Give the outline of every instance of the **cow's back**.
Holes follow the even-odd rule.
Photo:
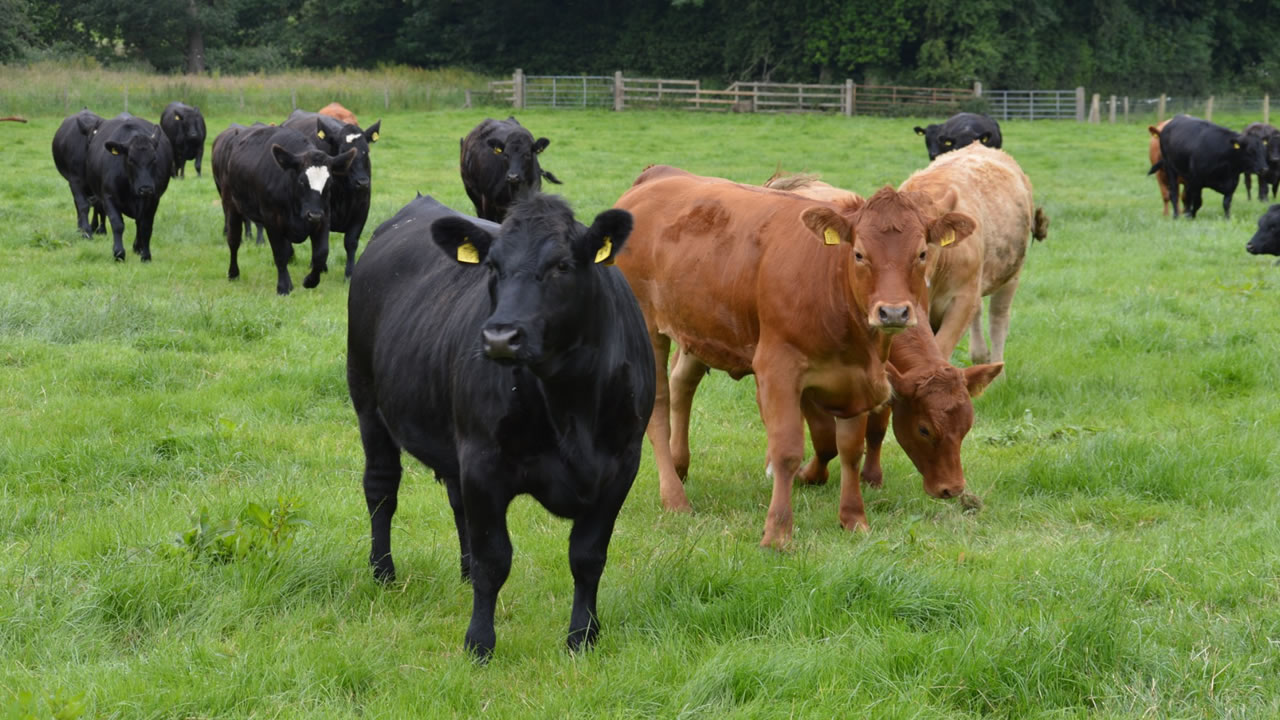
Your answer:
[[[86,159],[91,138],[80,131],[80,123],[82,118],[87,122],[94,121],[101,123],[103,119],[88,110],[82,110],[65,118],[56,131],[52,143],[52,152],[56,167],[62,176],[69,181],[82,181],[84,177]]]

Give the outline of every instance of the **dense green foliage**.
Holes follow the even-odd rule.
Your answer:
[[[461,66],[499,75],[520,67],[534,74],[607,74],[619,69],[631,74],[702,78],[722,82],[737,80],[809,81],[835,79],[933,86],[966,86],[977,80],[992,88],[1053,88],[1083,86],[1097,92],[1203,94],[1216,90],[1275,90],[1280,48],[1270,32],[1280,21],[1280,8],[1269,0],[1097,0],[1085,3],[1063,0],[818,0],[811,2],[771,2],[767,0],[622,0],[506,3],[445,0],[0,0],[1,15],[16,18],[15,23],[0,22],[0,61],[51,54],[86,51],[104,60],[140,60],[163,72],[189,68],[192,32],[201,34],[206,67],[225,73],[298,67],[369,67],[390,62],[422,67]]]
[[[866,493],[871,532],[850,536],[836,525],[837,486],[796,489],[796,545],[784,554],[757,548],[770,489],[752,383],[712,373],[695,404],[689,516],[662,513],[649,452],[620,517],[601,587],[602,641],[592,653],[573,657],[563,649],[572,589],[566,558],[568,527],[525,498],[511,507],[514,568],[500,599],[497,655],[478,668],[461,651],[472,596],[458,577],[456,536],[444,490],[409,458],[393,535],[402,580],[384,589],[370,577],[360,442],[344,379],[347,293],[336,250],[320,287],[277,298],[269,250],[251,245],[241,250],[242,279],[229,283],[218,203],[210,175],[173,181],[159,208],[151,264],[111,262],[108,240],[77,237],[70,195],[48,156],[60,115],[45,114],[0,136],[0,422],[0,717],[195,718],[495,717],[1259,718],[1280,716],[1280,523],[1277,379],[1280,375],[1280,269],[1242,249],[1263,206],[1238,194],[1230,222],[1211,191],[1198,221],[1165,220],[1147,165],[1145,124],[1089,126],[1068,122],[1004,123],[1005,145],[1028,173],[1052,222],[1047,241],[1032,246],[1014,308],[1005,374],[980,399],[963,455],[971,489],[985,501],[978,514],[926,497],[911,463],[892,445],[885,450],[886,488]],[[519,120],[553,141],[542,159],[583,218],[609,207],[647,163],[664,162],[745,182],[762,182],[780,164],[868,194],[924,165],[926,151],[907,120],[821,116],[527,111]],[[465,211],[456,141],[484,116],[483,110],[386,114],[375,149],[372,229],[421,190]],[[278,525],[248,506],[298,497],[305,520],[289,546],[206,560],[221,526]],[[213,134],[232,121],[277,120],[225,111],[208,117]],[[1255,117],[1220,118],[1236,128]]]

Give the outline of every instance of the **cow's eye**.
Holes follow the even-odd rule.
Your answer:
[[[855,251],[854,256],[856,261],[860,263],[864,262],[865,259],[863,254],[861,252]]]
[[[566,259],[559,262],[556,267],[557,271],[564,273],[571,271],[573,267],[571,262]]]
[[[927,427],[921,425],[918,429],[921,436],[925,438],[930,438],[930,433]]]
[[[927,251],[921,251],[918,257],[919,261],[923,262],[926,261],[927,257]]]

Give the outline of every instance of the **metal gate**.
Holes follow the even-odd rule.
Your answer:
[[[1077,118],[1077,92],[1073,90],[988,90],[981,95],[987,102],[990,116],[999,120],[1019,119],[1024,120],[1053,119],[1068,119],[1073,120]]]
[[[580,107],[599,107],[612,109],[614,102],[614,78],[610,76],[584,76],[524,76],[524,103],[526,107],[548,107],[557,108]]]

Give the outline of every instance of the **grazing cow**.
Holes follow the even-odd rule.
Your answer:
[[[1263,174],[1267,168],[1266,150],[1256,136],[1237,133],[1225,127],[1197,118],[1185,115],[1176,115],[1160,131],[1161,167],[1166,174],[1166,184],[1171,196],[1174,219],[1180,216],[1177,188],[1178,181],[1185,181],[1186,210],[1189,218],[1193,219],[1202,205],[1202,190],[1207,187],[1223,194],[1224,216],[1229,218],[1232,199],[1242,173]]]
[[[585,228],[561,198],[535,194],[512,207],[502,226],[461,215],[428,197],[419,197],[378,228],[352,279],[349,300],[348,380],[366,458],[363,483],[371,524],[371,563],[376,577],[387,582],[395,578],[389,537],[401,476],[400,451],[405,450],[434,470],[446,486],[460,543],[462,576],[473,583],[473,610],[464,645],[483,659],[495,648],[494,613],[498,592],[508,576],[513,552],[504,517],[514,496],[528,492],[553,514],[573,520],[568,557],[575,587],[568,639],[571,651],[592,644],[598,631],[597,592],[615,519],[633,482],[640,461],[642,437],[653,406],[655,372],[641,312],[621,273],[609,266],[627,241],[633,218],[622,210],[606,210]]]
[[[1149,158],[1151,165],[1148,175],[1155,174],[1163,202],[1163,212],[1164,216],[1169,216],[1169,189],[1167,184],[1166,175],[1162,168],[1159,136],[1160,130],[1170,121],[1166,120],[1147,128],[1151,137],[1149,144]],[[1185,178],[1180,178],[1178,182],[1181,194],[1181,201],[1186,204],[1185,185]]]
[[[961,212],[977,221],[977,230],[967,244],[943,249],[930,273],[929,314],[939,348],[948,359],[968,329],[970,333],[970,359],[975,363],[1002,362],[1010,317],[1010,310],[1031,235],[1038,240],[1044,239],[1049,221],[1041,209],[1035,208],[1031,183],[1013,158],[1004,152],[975,144],[956,152],[947,154],[910,176],[899,188],[902,192],[920,192],[933,199],[940,209]],[[991,296],[989,312],[991,345],[989,349],[982,330],[982,298]]]
[[[1280,188],[1280,130],[1268,124],[1255,122],[1248,125],[1243,129],[1243,134],[1257,137],[1263,146],[1266,154],[1266,171],[1258,176],[1259,188],[1259,199],[1265,203],[1268,199],[1268,189],[1273,197],[1280,198],[1276,191]],[[1253,173],[1245,172],[1243,176],[1246,189],[1246,197],[1251,198],[1251,182]]]
[[[68,182],[77,214],[77,224],[84,237],[90,237],[102,221],[101,215],[95,214],[95,222],[90,224],[89,211],[95,202],[87,184],[86,163],[90,141],[105,120],[87,109],[66,117],[55,133],[52,143],[53,158],[58,171]]]
[[[113,237],[113,256],[119,262],[126,258],[123,244],[124,216],[135,219],[135,239],[132,247],[144,262],[151,260],[150,242],[158,203],[167,188],[172,160],[172,148],[160,127],[128,113],[122,113],[114,118],[104,121],[90,140],[85,168],[87,184],[97,211],[109,221]]]
[[[335,183],[330,195],[330,229],[343,232],[346,257],[344,277],[351,278],[360,237],[367,220],[371,199],[371,166],[369,146],[380,138],[380,120],[364,130],[353,124],[344,124],[326,115],[295,110],[282,125],[302,132],[314,146],[336,157],[353,149],[357,154],[355,160],[341,182]]]
[[[734,378],[756,374],[757,400],[768,436],[767,471],[773,475],[773,491],[761,545],[786,546],[792,534],[791,488],[803,456],[803,400],[838,418],[842,479],[839,519],[847,530],[868,527],[857,477],[865,415],[891,399],[885,365],[892,336],[914,325],[925,300],[925,273],[928,251],[943,242],[959,242],[973,232],[973,220],[958,213],[937,213],[929,199],[886,187],[862,203],[837,204],[691,174],[665,165],[646,169],[615,206],[631,211],[637,220],[627,250],[618,261],[643,309],[656,361],[658,395],[648,431],[658,469],[661,497],[665,508],[684,511],[690,507],[671,457],[670,400],[667,360],[671,340],[706,366],[726,371]],[[940,496],[959,495],[962,485],[937,489]]]
[[[952,116],[942,124],[932,124],[925,127],[916,126],[914,130],[917,135],[924,136],[930,161],[936,159],[939,155],[965,147],[976,142],[985,146],[998,149],[1002,147],[1002,137],[998,122],[983,114],[960,112]]]
[[[554,184],[562,184],[553,174],[541,168],[538,156],[551,142],[545,137],[537,139],[512,116],[502,121],[487,118],[460,140],[460,157],[461,175],[464,189],[475,206],[477,217],[500,223],[513,202],[523,193],[540,190],[543,177]]]
[[[358,126],[358,122],[356,116],[349,110],[337,102],[332,102],[319,110],[318,114],[325,115],[338,120],[340,123]]]
[[[1246,249],[1251,254],[1280,255],[1280,204],[1274,204],[1258,219],[1258,229],[1254,235],[1247,244]]]
[[[329,215],[330,178],[345,175],[357,155],[354,149],[336,157],[315,148],[305,136],[290,128],[269,126],[245,127],[231,126],[214,140],[213,175],[222,200],[225,230],[230,254],[228,278],[239,278],[238,253],[245,221],[251,220],[265,228],[278,273],[277,293],[288,295],[293,288],[287,265],[293,254],[293,245],[311,239],[311,268],[302,285],[307,288],[317,287],[321,273],[327,271]]]
[[[172,177],[185,177],[185,165],[188,160],[193,160],[197,175],[201,175],[205,141],[207,134],[205,120],[198,107],[194,107],[175,101],[166,106],[161,118],[160,125],[171,144],[173,155]]]

